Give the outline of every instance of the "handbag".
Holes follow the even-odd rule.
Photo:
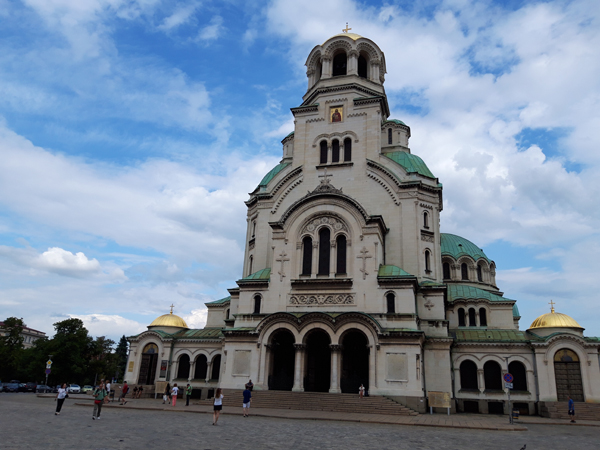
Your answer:
[[[96,404],[100,404],[104,401],[102,400],[94,400],[94,403]]]

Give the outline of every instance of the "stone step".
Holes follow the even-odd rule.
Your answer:
[[[418,415],[418,413],[388,398],[379,396],[360,398],[355,394],[308,393],[300,392],[277,391],[253,391],[252,407],[257,408],[285,409],[296,410],[343,412],[349,412],[409,416]],[[242,390],[225,390],[223,404],[227,407],[239,407],[242,399]],[[197,402],[203,405],[212,405],[213,399],[208,399]]]
[[[544,402],[540,406],[540,412],[542,416],[551,418],[564,419],[569,419],[567,402]],[[575,402],[574,406],[575,408],[575,419],[586,420],[600,420],[600,404],[579,402]]]

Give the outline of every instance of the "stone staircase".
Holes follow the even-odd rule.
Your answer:
[[[571,419],[568,415],[568,405],[566,401],[561,402],[540,402],[539,407],[539,412],[542,417],[546,417],[560,419]],[[600,404],[594,403],[575,402],[575,420],[587,420],[600,421]]]
[[[384,396],[372,396],[361,399],[355,394],[338,394],[307,392],[273,391],[252,391],[252,408],[264,408],[315,411],[323,411],[353,413],[376,414],[406,416],[418,416],[417,412],[402,405]],[[224,390],[224,407],[242,407],[242,390]],[[207,399],[193,402],[202,405],[213,405],[213,399]]]

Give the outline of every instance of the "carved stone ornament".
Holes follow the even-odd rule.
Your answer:
[[[429,311],[435,306],[434,303],[430,302],[432,301],[428,299],[426,303],[424,305]]]
[[[318,226],[326,224],[331,226],[335,231],[344,231],[348,232],[348,227],[339,218],[329,214],[327,214],[313,219],[306,225],[302,229],[300,234],[302,235],[306,233],[312,233],[316,230]]]
[[[354,294],[292,294],[289,298],[289,304],[292,305],[318,306],[325,305],[355,305]]]

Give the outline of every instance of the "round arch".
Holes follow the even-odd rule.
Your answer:
[[[268,390],[278,390],[291,391],[294,383],[295,363],[295,351],[294,346],[296,343],[294,333],[282,326],[270,334],[268,346],[270,353],[270,365],[268,379]]]

